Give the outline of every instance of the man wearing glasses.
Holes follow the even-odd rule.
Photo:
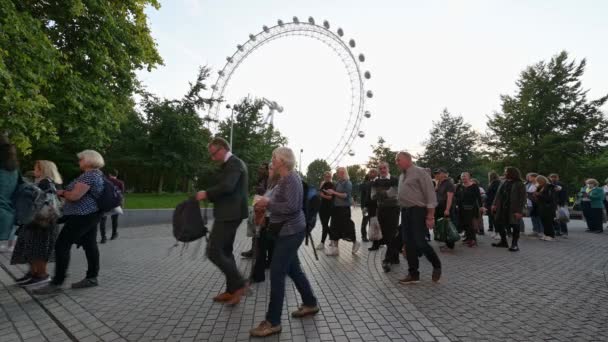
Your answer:
[[[234,305],[238,304],[245,293],[248,285],[237,268],[233,253],[233,248],[236,232],[242,221],[248,217],[248,171],[245,163],[230,152],[230,146],[225,139],[217,137],[212,139],[208,146],[208,151],[212,160],[221,164],[220,175],[215,185],[205,191],[199,191],[196,196],[198,201],[208,200],[214,203],[214,221],[207,248],[207,257],[226,275],[226,291],[215,297],[213,301]]]

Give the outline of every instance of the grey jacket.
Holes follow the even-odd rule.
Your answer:
[[[209,200],[214,203],[214,219],[217,221],[233,221],[242,220],[248,217],[248,171],[244,162],[233,155],[221,166],[220,177],[217,184],[207,190],[207,195]]]

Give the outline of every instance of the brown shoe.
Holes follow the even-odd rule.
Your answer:
[[[316,305],[313,307],[303,305],[302,304],[297,311],[292,312],[291,316],[295,318],[301,318],[314,315],[320,311],[319,307]]]
[[[270,322],[266,321],[264,321],[259,324],[259,326],[255,328],[250,330],[250,335],[254,337],[264,337],[279,333],[280,333],[282,329],[280,325],[275,326],[273,327]]]
[[[399,283],[403,285],[415,284],[419,282],[419,276],[414,276],[408,275],[403,279],[399,280]]]
[[[249,287],[249,286],[248,282],[243,287],[237,290],[232,294],[232,298],[230,300],[226,301],[226,304],[232,306],[236,305],[240,303],[241,299],[246,293]]]
[[[212,299],[216,302],[227,302],[231,300],[233,296],[233,295],[227,292],[223,292]]]

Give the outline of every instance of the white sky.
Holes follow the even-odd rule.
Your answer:
[[[608,22],[608,1],[398,1],[318,0],[296,1],[262,0],[251,1],[239,0],[164,0],[159,11],[148,10],[152,33],[166,64],[151,72],[140,72],[139,76],[150,91],[164,97],[182,97],[200,65],[208,65],[215,70],[209,84],[215,83],[216,71],[223,67],[226,56],[233,55],[237,44],[247,41],[249,33],[259,33],[263,25],[274,26],[279,18],[288,23],[294,15],[304,22],[310,15],[319,23],[328,19],[334,31],[340,26],[345,32],[345,39],[355,38],[357,44],[354,53],[364,53],[368,59],[361,67],[373,73],[365,88],[374,91],[374,98],[365,103],[374,116],[361,125],[367,136],[354,144],[355,157],[344,157],[342,164],[366,163],[378,136],[383,136],[394,149],[404,149],[417,153],[423,150],[421,144],[428,136],[432,123],[446,106],[453,114],[460,114],[479,131],[485,131],[486,116],[500,109],[500,94],[513,94],[518,76],[526,66],[548,59],[564,49],[577,59],[587,58],[588,65],[583,84],[592,100],[608,92]],[[276,116],[275,124],[289,140],[289,146],[296,151],[303,149],[302,161],[305,167],[312,160],[325,157],[333,148],[343,129],[350,105],[350,91],[346,71],[336,54],[322,43],[307,38],[279,39],[262,47],[246,59],[234,75],[224,95],[230,103],[248,95],[277,100],[286,110]]]

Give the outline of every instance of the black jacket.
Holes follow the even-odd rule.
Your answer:
[[[214,219],[218,221],[234,221],[244,219],[248,217],[248,173],[247,168],[243,161],[233,155],[221,166],[220,177],[217,184],[207,190],[207,195],[209,200],[214,203]]]

